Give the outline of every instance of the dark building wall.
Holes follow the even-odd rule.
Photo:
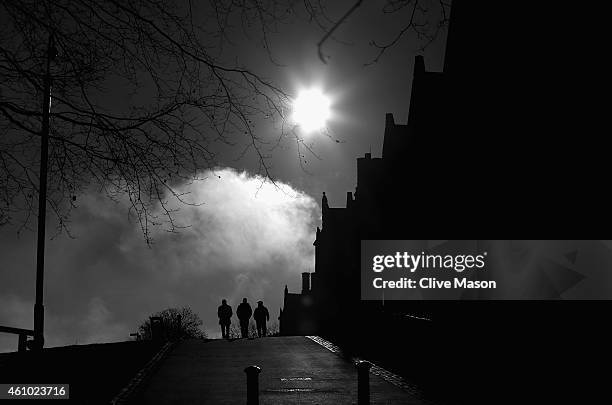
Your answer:
[[[322,202],[323,225],[316,235],[316,283],[312,290],[319,328],[324,331],[331,323],[337,328],[358,323],[351,315],[359,303],[359,241],[365,239],[421,239],[458,238],[524,234],[525,230],[535,231],[537,235],[565,235],[580,222],[602,224],[611,197],[604,194],[601,151],[593,150],[593,144],[582,141],[588,135],[578,131],[568,143],[545,125],[546,120],[536,116],[538,100],[545,100],[540,83],[545,77],[546,63],[539,58],[521,53],[521,45],[504,36],[495,22],[495,13],[504,12],[505,6],[491,11],[491,19],[484,18],[488,6],[457,0],[453,4],[443,72],[429,72],[421,56],[415,58],[412,89],[406,123],[398,123],[390,113],[386,115],[382,157],[373,157],[368,153],[357,159],[357,186],[353,196],[343,208],[330,207],[326,197]],[[453,323],[453,318],[478,317],[479,305],[466,304],[455,310],[442,303],[393,303],[388,305],[406,313],[431,314]],[[580,152],[588,148],[589,161],[578,163],[566,157]],[[577,214],[576,206],[588,207]]]
[[[281,334],[299,334],[305,324],[312,326],[320,334],[336,335],[349,330],[360,322],[364,305],[360,302],[360,241],[366,239],[400,239],[406,235],[407,222],[415,214],[414,206],[409,212],[407,208],[414,198],[405,180],[415,177],[408,172],[416,165],[407,156],[406,152],[411,146],[410,123],[406,125],[396,124],[392,114],[386,114],[382,158],[373,158],[369,152],[357,160],[357,185],[354,195],[348,193],[345,208],[331,207],[325,194],[322,199],[322,227],[317,229],[315,243],[315,274],[316,283],[309,292],[308,308],[297,298],[299,294],[285,294],[285,304],[281,317]],[[419,77],[415,76],[416,89],[413,93],[413,100],[420,99],[419,107],[411,113],[418,116],[418,111],[425,111],[434,103],[426,97],[436,99],[438,93],[427,93],[427,86],[439,86],[438,75],[429,77],[422,71]],[[313,317],[306,321],[303,317]],[[418,125],[411,131],[416,132]]]
[[[345,208],[332,207],[324,194],[322,201],[322,228],[317,230],[315,244],[315,271],[316,283],[310,292],[317,329],[321,333],[337,333],[359,323],[358,313],[364,309],[376,311],[381,305],[376,303],[363,304],[360,300],[360,241],[367,239],[428,239],[433,230],[467,226],[479,208],[475,197],[482,197],[470,192],[471,184],[478,176],[481,166],[487,159],[479,154],[475,146],[482,135],[475,118],[490,107],[485,108],[488,100],[477,97],[463,97],[467,85],[474,95],[491,85],[471,86],[470,82],[475,75],[474,63],[457,57],[461,52],[461,38],[472,35],[462,33],[461,23],[452,25],[450,43],[459,49],[447,49],[446,69],[453,72],[428,72],[422,56],[415,57],[412,88],[406,124],[396,123],[393,114],[386,114],[382,158],[372,157],[369,152],[357,159],[357,183],[354,195],[348,195]],[[392,303],[387,306],[404,313],[415,312],[419,314],[436,312],[426,305]],[[281,322],[285,322],[284,332],[296,333],[296,323],[288,318],[290,314],[298,315],[299,309],[285,306]],[[297,300],[289,300],[286,305],[302,306]]]

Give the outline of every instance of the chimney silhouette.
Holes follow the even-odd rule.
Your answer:
[[[386,113],[385,120],[385,127],[383,139],[383,147],[382,156],[383,158],[387,157],[392,154],[393,144],[394,143],[392,138],[395,127],[395,122],[394,117],[392,113]],[[367,160],[371,159],[371,153],[366,153],[365,157]],[[359,173],[358,175],[358,181],[359,179]]]
[[[352,206],[353,201],[353,197],[352,192],[348,191],[347,194],[346,207],[348,208]]]
[[[322,201],[322,227],[325,228],[326,221],[327,215],[329,211],[329,206],[327,197],[325,193],[326,192],[323,192]]]
[[[310,291],[310,273],[308,272],[303,272],[302,275],[302,294],[308,294]]]

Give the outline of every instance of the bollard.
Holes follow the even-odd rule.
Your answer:
[[[247,375],[247,405],[259,405],[259,391],[258,376],[261,372],[261,368],[257,366],[253,365],[245,368],[244,370]]]
[[[366,361],[359,361],[356,365],[358,372],[358,405],[369,405],[370,403],[369,373],[372,364]]]
[[[25,352],[27,349],[27,335],[25,334],[19,334],[18,343],[18,352]]]

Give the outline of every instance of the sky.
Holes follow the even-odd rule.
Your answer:
[[[277,317],[284,283],[295,284],[296,275],[313,267],[312,230],[318,221],[318,206],[312,197],[285,185],[275,186],[261,178],[231,169],[220,169],[212,173],[205,173],[208,179],[180,188],[181,192],[190,192],[193,198],[206,201],[204,205],[183,207],[176,217],[177,222],[190,225],[178,233],[170,233],[160,228],[154,229],[154,244],[150,248],[145,244],[138,224],[127,220],[128,201],[112,202],[93,191],[82,196],[80,206],[74,216],[71,229],[74,239],[59,236],[48,242],[46,260],[46,339],[49,346],[123,340],[150,314],[169,307],[191,306],[205,322],[204,327],[212,337],[218,332],[215,324],[216,308],[224,297],[234,306],[245,296],[252,302],[262,299]],[[26,233],[19,238],[8,232],[3,232],[0,240],[3,248],[2,268],[11,271],[10,277],[3,271],[2,293],[0,297],[0,317],[3,325],[28,328],[32,321],[34,272],[25,269],[35,269],[35,245],[33,235]],[[3,348],[10,348],[14,339],[2,339]]]
[[[212,337],[220,335],[215,310],[224,297],[234,308],[244,296],[253,304],[262,299],[270,310],[272,321],[278,317],[285,284],[292,291],[299,291],[302,271],[314,271],[314,242],[316,229],[320,222],[320,197],[325,191],[331,206],[343,206],[347,191],[354,191],[356,183],[356,158],[368,152],[380,157],[386,112],[392,112],[397,123],[405,123],[407,117],[414,56],[423,53],[427,70],[441,71],[446,31],[423,52],[418,52],[419,42],[410,36],[389,51],[378,63],[364,66],[376,54],[369,41],[390,38],[406,16],[384,16],[376,2],[367,2],[337,32],[338,41],[328,41],[323,49],[329,59],[326,65],[318,58],[316,44],[324,33],[304,18],[298,18],[270,38],[272,54],[282,66],[271,64],[266,54],[249,40],[238,41],[226,51],[240,56],[242,62],[294,95],[301,88],[317,85],[332,98],[332,116],[328,124],[329,137],[319,133],[310,134],[307,139],[319,157],[307,156],[302,166],[291,143],[275,150],[271,161],[276,187],[258,176],[252,155],[236,160],[236,151],[229,150],[220,158],[219,167],[200,174],[205,180],[177,186],[204,204],[196,206],[178,206],[177,220],[188,227],[176,233],[154,230],[154,245],[146,245],[138,224],[129,218],[127,201],[111,202],[92,187],[81,196],[69,224],[71,234],[54,234],[52,224],[48,228],[45,280],[46,346],[108,342],[126,340],[149,315],[169,307],[189,306],[202,318],[204,330]],[[31,328],[33,323],[36,233],[28,230],[18,233],[15,225],[0,226],[0,325]],[[0,352],[16,350],[17,337],[0,333]],[[330,16],[337,18],[353,1],[336,2]]]

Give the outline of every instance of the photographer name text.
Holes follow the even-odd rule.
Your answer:
[[[420,253],[415,255],[407,252],[396,252],[395,255],[377,255],[372,257],[372,272],[381,274],[384,270],[387,276],[390,272],[408,272],[412,274],[420,270],[436,271],[453,271],[457,273],[461,273],[466,270],[484,271],[487,252],[477,255],[441,255]],[[497,288],[497,282],[493,280],[473,280],[467,277],[453,277],[453,279],[430,277],[434,274],[430,274],[426,277],[401,277],[390,280],[380,277],[375,277],[372,281],[373,287],[377,289],[492,289]]]

